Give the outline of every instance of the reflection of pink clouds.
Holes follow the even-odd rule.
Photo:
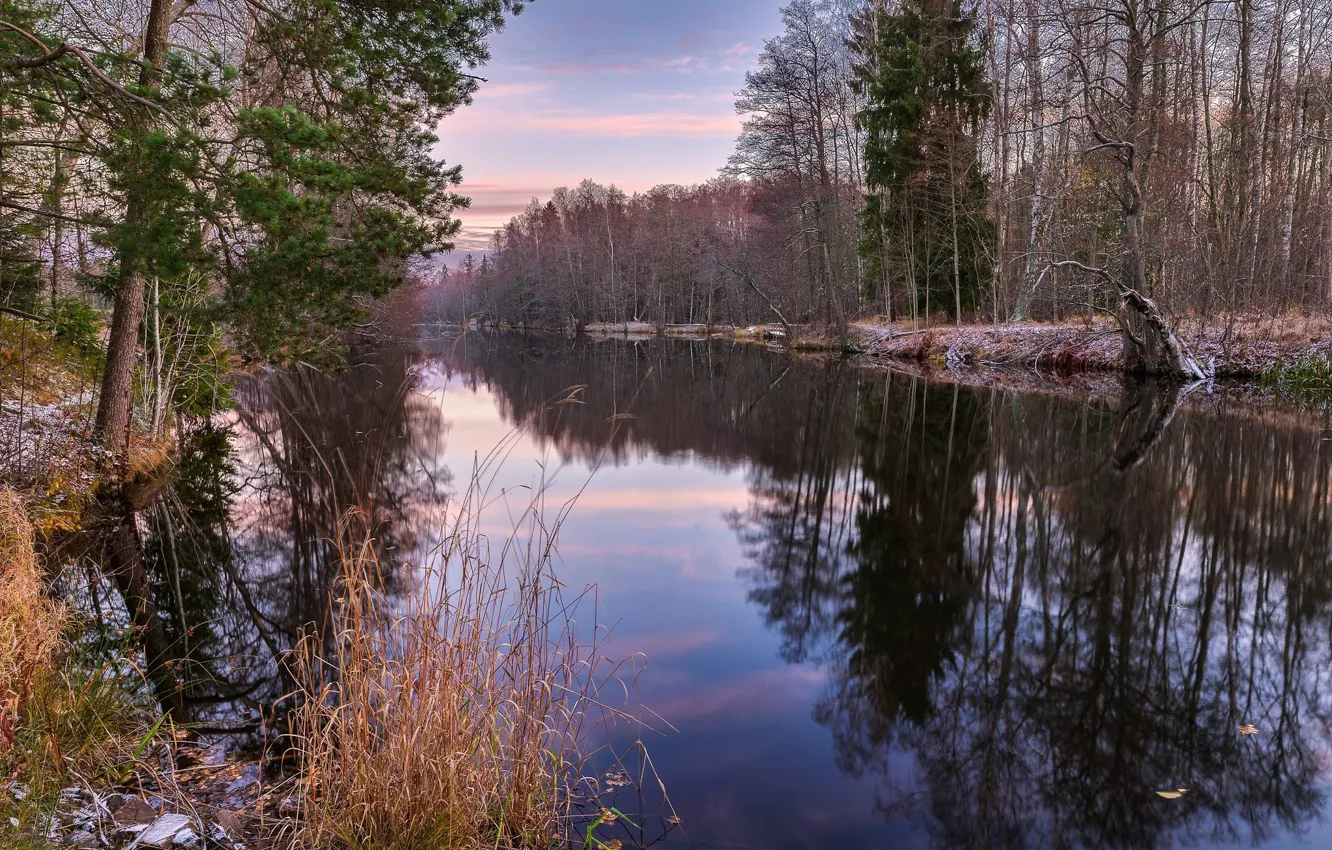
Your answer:
[[[727,509],[746,504],[748,500],[748,490],[743,486],[727,488],[710,486],[705,489],[691,490],[671,489],[667,490],[592,488],[578,499],[578,508],[583,509],[650,511],[655,514],[671,509],[679,510],[692,508]]]
[[[732,720],[736,717],[774,716],[809,708],[825,680],[823,674],[814,668],[802,666],[783,666],[753,672],[724,681],[696,681],[679,688],[674,688],[667,694],[654,694],[650,706],[654,712],[675,725],[686,721],[720,717]]]
[[[707,628],[683,632],[664,632],[622,635],[613,632],[607,646],[612,656],[632,654],[640,654],[646,657],[649,663],[655,661],[685,654],[721,643],[725,635],[720,629]]]

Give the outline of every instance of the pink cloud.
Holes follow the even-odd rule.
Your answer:
[[[472,227],[464,226],[452,240],[455,246],[455,253],[481,252],[489,249],[492,237],[495,229],[490,227]]]
[[[685,654],[722,643],[726,637],[723,632],[716,628],[702,628],[689,631],[677,632],[664,632],[628,635],[622,635],[612,632],[609,645],[616,652],[626,652],[644,655],[650,662]]]
[[[478,94],[479,98],[521,97],[550,91],[551,85],[543,83],[506,83],[500,84],[490,83],[482,86]]]
[[[631,95],[633,99],[643,101],[687,102],[698,103],[715,103],[730,106],[735,101],[735,96],[729,92],[698,93],[694,92],[677,92],[665,93],[644,92]]]
[[[685,721],[717,716],[732,717],[738,716],[779,715],[812,703],[825,679],[822,673],[809,667],[787,666],[754,671],[728,680],[681,688],[664,697],[656,696],[651,706],[654,712],[673,724]]]
[[[478,109],[470,113],[466,122],[458,121],[451,124],[449,130],[453,134],[492,133],[501,130],[512,132],[534,132],[623,137],[664,136],[733,136],[740,130],[740,117],[733,114],[718,114],[683,112],[616,113],[595,113],[577,110],[524,112],[520,113],[495,113]]]

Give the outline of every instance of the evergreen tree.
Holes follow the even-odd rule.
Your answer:
[[[451,214],[467,201],[454,193],[462,172],[432,156],[437,122],[470,99],[480,79],[467,72],[488,59],[488,39],[526,0],[292,0],[279,12],[256,6],[252,22],[217,49],[190,40],[187,4],[140,0],[142,39],[82,26],[77,16],[34,13],[26,3],[0,0],[0,104],[6,144],[0,146],[0,210],[6,210],[0,248],[0,297],[7,303],[32,299],[32,241],[59,215],[15,195],[12,163],[72,147],[41,136],[40,126],[69,118],[80,128],[79,151],[87,172],[103,175],[94,215],[84,220],[104,250],[105,267],[96,285],[115,302],[96,428],[106,442],[123,451],[133,409],[141,320],[145,313],[182,300],[169,297],[176,286],[210,294],[212,303],[198,314],[210,333],[220,324],[243,353],[271,359],[308,359],[334,353],[337,333],[361,314],[365,298],[383,295],[403,277],[409,257],[447,248],[460,223]],[[60,99],[42,93],[42,87],[60,90]],[[30,235],[19,227],[35,221]]]
[[[987,181],[978,158],[977,139],[991,102],[984,69],[987,46],[977,32],[974,15],[964,9],[962,0],[904,0],[897,9],[878,1],[858,17],[851,45],[858,56],[854,74],[865,105],[858,119],[865,136],[866,204],[862,219],[862,252],[869,264],[866,298],[881,298],[890,315],[901,292],[913,317],[945,306],[958,313],[979,303],[991,276],[990,248],[994,231],[986,213]]]

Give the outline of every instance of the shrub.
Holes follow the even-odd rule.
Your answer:
[[[103,323],[101,313],[85,300],[77,298],[58,298],[46,313],[55,339],[63,343],[89,360],[99,360],[105,354],[101,338]]]

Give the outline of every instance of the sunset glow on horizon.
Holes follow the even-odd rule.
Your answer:
[[[471,208],[459,212],[464,226],[453,256],[485,249],[494,230],[522,211],[534,197],[545,201],[558,186],[573,186],[586,178],[633,193],[663,184],[692,184],[712,179],[726,162],[740,128],[733,99],[765,41],[780,31],[779,0],[684,0],[666,5],[642,0],[536,0],[491,41],[493,61],[478,73],[486,78],[473,102],[440,123],[437,155],[464,168],[461,193],[473,199]]]

